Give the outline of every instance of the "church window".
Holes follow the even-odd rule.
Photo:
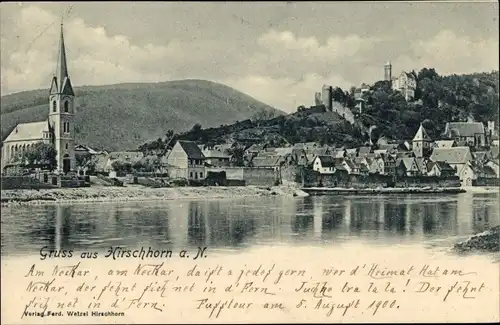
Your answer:
[[[69,103],[70,102],[66,101],[64,103],[64,111],[67,112],[68,112],[69,108]]]
[[[52,111],[55,112],[56,112],[57,106],[56,101],[53,101],[52,106]]]

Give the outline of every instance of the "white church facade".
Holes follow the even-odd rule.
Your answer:
[[[75,128],[74,122],[75,108],[75,96],[68,71],[62,24],[61,25],[60,44],[56,72],[52,79],[49,95],[48,115],[48,119],[44,121],[25,123],[19,123],[6,138],[3,142],[2,153],[2,168],[15,162],[23,153],[31,148],[36,144],[41,142],[53,145],[57,153],[56,160],[57,164],[56,171],[59,173],[66,173],[75,170],[75,142],[74,138]]]

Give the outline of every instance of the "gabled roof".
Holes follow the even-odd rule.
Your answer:
[[[230,156],[218,150],[210,149],[206,149],[202,151],[202,154],[207,158],[212,158],[225,159],[229,159],[230,157]]]
[[[406,169],[408,170],[412,169],[413,164],[415,163],[415,165],[418,169],[418,166],[414,158],[401,158],[397,160],[397,164],[403,163]]]
[[[290,154],[292,154],[292,153],[294,149],[293,147],[281,147],[277,148],[274,148],[274,152],[279,155],[282,156]]]
[[[413,139],[413,141],[432,141],[422,124],[420,124],[420,126],[415,135]]]
[[[189,159],[203,159],[204,157],[203,153],[202,152],[196,143],[192,141],[180,140],[178,142],[179,144],[183,149],[187,155]]]
[[[26,123],[21,123],[17,125],[7,137],[3,142],[9,142],[27,140],[33,141],[34,140],[43,140],[43,132],[49,132],[49,124],[47,120],[46,121]]]
[[[453,140],[438,140],[434,141],[434,146],[437,148],[450,148],[456,146],[456,142]]]
[[[252,163],[254,167],[270,167],[279,166],[281,162],[281,157],[275,153],[273,152],[262,152],[252,159]]]
[[[472,153],[474,159],[477,160],[485,160],[489,158],[490,156],[490,152],[484,151],[480,151]]]
[[[443,170],[454,171],[456,170],[447,163],[443,161],[438,161],[434,163],[439,167],[439,169]]]
[[[366,146],[364,147],[359,147],[358,153],[358,157],[360,157],[371,153],[372,151],[371,147]]]
[[[417,165],[419,170],[422,171],[424,170],[424,167],[426,167],[427,159],[425,158],[412,158],[416,160],[415,161]]]
[[[322,167],[335,167],[336,165],[336,161],[334,157],[332,156],[324,155],[320,155],[316,157],[319,159],[320,159]]]
[[[434,148],[430,157],[430,160],[435,161],[443,161],[449,163],[455,164],[459,164],[466,163],[470,151],[469,147],[455,147],[451,148]]]
[[[445,129],[445,133],[451,136],[472,137],[477,134],[485,134],[484,124],[480,122],[447,122]]]

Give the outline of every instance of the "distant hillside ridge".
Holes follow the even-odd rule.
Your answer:
[[[190,79],[153,83],[129,83],[99,86],[84,86],[75,88],[76,96],[75,137],[77,143],[85,144],[98,149],[105,149],[114,151],[134,149],[144,142],[163,137],[169,129],[179,132],[188,130],[196,124],[200,124],[204,127],[214,127],[251,118],[257,114],[264,112],[272,116],[284,115],[283,112],[228,86],[211,81]],[[48,89],[40,89],[1,96],[1,135],[3,141],[16,124],[44,120],[48,115]]]

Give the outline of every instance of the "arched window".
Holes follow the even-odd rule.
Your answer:
[[[67,142],[65,145],[65,149],[68,150],[69,146]]]
[[[52,111],[55,112],[56,112],[57,108],[57,104],[56,101],[53,101],[52,104]]]
[[[69,103],[70,102],[66,101],[64,103],[64,112],[68,112],[69,110]]]

